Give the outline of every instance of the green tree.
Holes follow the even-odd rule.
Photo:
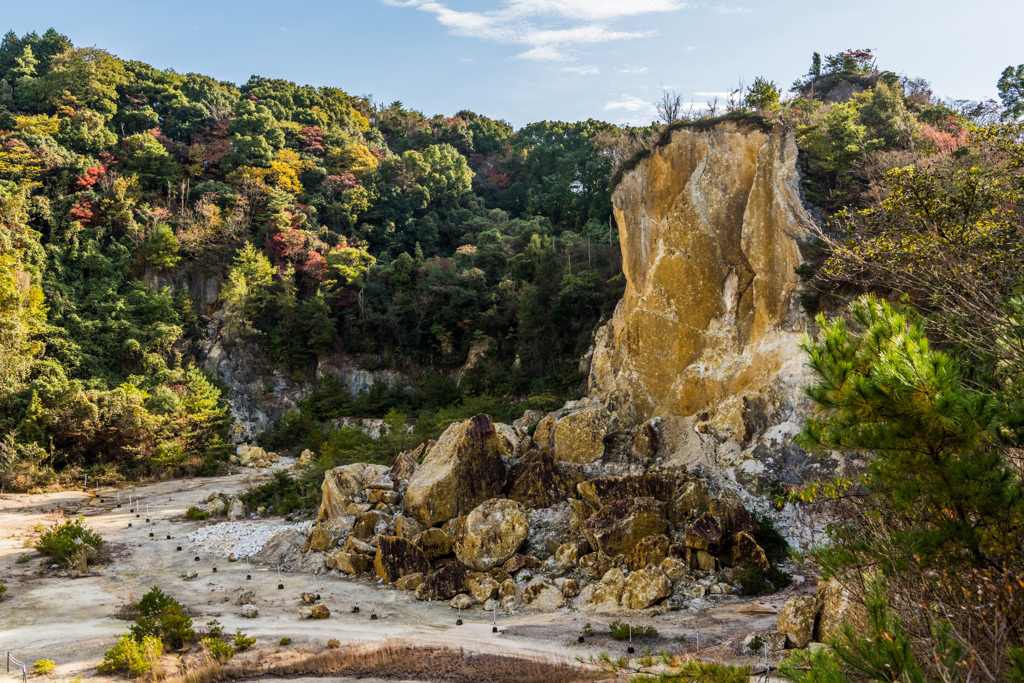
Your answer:
[[[746,106],[753,109],[774,113],[778,109],[780,101],[781,93],[775,83],[761,77],[757,77],[747,91],[745,101]]]
[[[997,84],[999,95],[1004,108],[1001,116],[1004,121],[1024,119],[1024,63],[1015,67],[1009,66],[1003,71]]]
[[[126,174],[133,174],[137,176],[141,185],[145,188],[158,191],[166,188],[167,182],[175,178],[178,168],[167,150],[150,133],[140,133],[125,138],[121,144],[120,156],[121,160],[120,166]]]

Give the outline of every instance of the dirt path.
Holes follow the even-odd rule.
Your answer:
[[[252,566],[252,580],[246,580],[246,563],[218,559],[214,573],[212,555],[201,555],[198,563],[186,535],[205,523],[185,520],[184,511],[215,492],[240,493],[265,476],[245,470],[223,477],[163,482],[131,490],[142,501],[140,516],[127,515],[127,491],[119,509],[108,491],[102,504],[94,493],[68,492],[39,495],[0,495],[0,581],[9,587],[0,605],[0,657],[8,653],[30,663],[45,657],[58,663],[57,678],[81,676],[99,679],[95,669],[105,651],[129,625],[113,616],[123,602],[140,597],[155,585],[191,608],[196,627],[216,618],[230,634],[238,627],[257,639],[257,647],[276,649],[281,638],[292,638],[291,648],[318,650],[332,637],[344,642],[401,641],[531,657],[588,658],[601,652],[622,655],[626,646],[603,634],[610,617],[583,614],[582,621],[591,623],[599,635],[577,644],[579,616],[574,612],[498,614],[499,634],[492,633],[491,614],[478,609],[463,612],[464,625],[456,626],[457,613],[446,603],[424,603],[401,591],[368,581],[356,581],[334,576],[318,578],[320,595],[332,613],[330,620],[299,620],[300,593],[315,589],[310,575],[284,574],[280,591],[276,571],[264,566]],[[776,595],[764,600],[727,606],[698,616],[683,612],[633,617],[633,623],[655,625],[661,636],[649,644],[652,650],[692,651],[695,631],[705,646],[757,630],[774,628],[776,614],[788,595]],[[102,535],[112,556],[108,563],[79,576],[41,564],[41,556],[29,547],[38,535],[37,525],[48,526],[62,516],[85,516],[85,524]],[[239,588],[255,590],[259,617],[244,619],[234,597]],[[200,577],[187,581],[180,577],[184,570],[197,570]],[[282,526],[282,521],[268,518],[259,523]],[[29,553],[29,562],[16,562],[22,553]],[[145,524],[146,504],[153,524]],[[374,609],[379,619],[369,619]]]

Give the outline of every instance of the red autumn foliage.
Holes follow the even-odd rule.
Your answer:
[[[959,149],[967,141],[967,130],[954,116],[938,122],[933,126],[926,124],[921,125],[922,134],[935,148],[940,155],[948,155]]]
[[[346,172],[338,175],[330,175],[325,177],[323,184],[333,191],[338,192],[356,188],[360,186],[360,183],[352,173]]]
[[[71,209],[69,214],[72,219],[78,221],[84,225],[89,225],[94,217],[93,208],[87,197],[81,196],[78,201]]]
[[[328,270],[328,264],[321,254],[315,251],[309,251],[306,259],[300,268],[301,272],[306,276],[318,282],[321,280]]]
[[[77,186],[81,189],[91,189],[102,176],[105,170],[101,167],[89,167],[83,176],[77,180]]]
[[[489,178],[492,183],[497,187],[502,190],[508,189],[512,183],[512,178],[508,174],[502,173],[494,173]]]
[[[323,154],[326,150],[323,133],[319,126],[309,126],[301,128],[300,135],[304,151],[313,154]]]

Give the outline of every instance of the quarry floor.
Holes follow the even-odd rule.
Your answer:
[[[565,610],[553,613],[520,612],[497,617],[499,633],[492,633],[491,614],[477,609],[462,612],[463,626],[456,625],[457,613],[446,603],[419,602],[410,594],[374,582],[331,576],[317,578],[319,593],[332,614],[328,620],[299,620],[300,593],[315,590],[312,577],[302,574],[283,574],[281,590],[276,568],[252,565],[249,581],[245,563],[218,559],[214,573],[212,556],[202,554],[198,563],[186,535],[205,523],[186,520],[183,512],[215,492],[238,494],[270,475],[245,468],[225,476],[160,482],[123,491],[121,509],[107,489],[102,504],[94,492],[71,491],[43,494],[0,494],[0,581],[9,588],[0,605],[0,658],[9,654],[28,663],[51,658],[58,666],[51,680],[105,679],[95,670],[105,652],[130,625],[114,615],[123,603],[140,598],[150,587],[157,586],[190,608],[196,628],[216,618],[228,634],[239,628],[257,639],[256,651],[292,650],[318,652],[331,637],[344,644],[393,641],[458,648],[471,651],[565,660],[584,659],[606,652],[615,657],[625,655],[626,644],[612,640],[606,626],[614,617]],[[635,643],[638,653],[646,646],[653,652],[695,653],[698,632],[702,657],[756,664],[757,658],[744,659],[735,643],[753,631],[775,628],[777,613],[789,596],[814,592],[810,581],[764,599],[740,599],[699,614],[669,612],[654,616],[635,613],[621,619],[657,627],[660,637]],[[61,517],[84,516],[86,525],[101,534],[105,542],[106,562],[81,574],[53,568],[31,547],[42,527],[48,527]],[[255,589],[258,618],[243,618],[235,594],[239,588]],[[590,623],[597,634],[577,644],[579,623]],[[140,516],[128,515],[128,492],[142,500]],[[186,581],[180,577],[184,570],[197,570],[200,577]],[[283,525],[283,520],[267,518],[260,524]],[[277,644],[284,636],[293,639],[287,647]],[[28,562],[16,562],[22,553],[29,553]],[[0,676],[12,677],[0,663]],[[152,524],[145,523],[147,503]]]

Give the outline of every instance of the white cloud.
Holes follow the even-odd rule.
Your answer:
[[[626,74],[644,74],[649,72],[649,67],[632,67],[627,65],[617,69],[618,72]]]
[[[562,72],[578,74],[579,75],[596,75],[600,73],[600,70],[596,67],[566,67],[561,69]]]
[[[719,5],[714,8],[717,13],[722,14],[728,14],[747,13],[752,10],[746,8],[740,7],[730,7],[722,5]]]
[[[469,58],[461,58],[463,59],[458,60],[463,63],[473,63],[475,59]]]
[[[641,112],[645,111],[653,113],[656,113],[656,107],[650,102],[641,98],[629,95],[622,95],[618,101],[610,101],[605,104],[604,111],[623,110],[630,112]]]
[[[603,24],[621,18],[646,14],[678,11],[693,6],[680,0],[505,0],[499,9],[482,12],[453,10],[445,4],[434,0],[381,0],[386,4],[397,7],[412,8],[431,14],[454,35],[479,38],[505,44],[525,45],[526,50],[516,55],[517,59],[545,61],[568,61],[575,58],[572,52],[573,45],[589,45],[624,40],[633,40],[655,35],[657,31],[616,31]],[[540,28],[529,20],[534,17],[562,23],[562,28]]]

